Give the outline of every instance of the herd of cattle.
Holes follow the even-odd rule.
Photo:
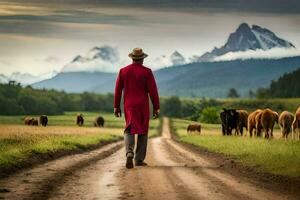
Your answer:
[[[37,125],[41,124],[43,126],[47,126],[48,124],[48,117],[45,115],[41,115],[39,119],[32,117],[25,117],[24,122],[25,125],[39,126]],[[101,116],[97,116],[94,121],[93,124],[95,127],[104,127],[104,122],[105,122],[103,117]],[[76,117],[76,124],[79,126],[83,126],[84,124],[84,118],[83,114],[77,114]]]
[[[266,109],[258,109],[253,112],[249,114],[248,112],[244,110],[228,109],[224,109],[220,114],[222,125],[222,131],[223,135],[232,135],[232,131],[235,130],[234,135],[243,135],[243,129],[245,128],[249,133],[250,137],[254,136],[262,136],[264,132],[264,138],[273,138],[273,130],[275,123],[278,123],[281,129],[282,137],[286,139],[291,131],[293,140],[298,132],[298,139],[300,139],[300,106],[294,115],[287,111],[283,111],[280,115],[276,112],[268,108]]]

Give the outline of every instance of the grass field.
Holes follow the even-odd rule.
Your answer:
[[[232,136],[222,136],[220,125],[202,124],[202,130],[201,134],[193,134],[187,135],[186,130],[187,125],[191,123],[190,121],[175,119],[171,120],[172,131],[177,133],[177,139],[183,142],[207,149],[211,151],[231,156],[237,161],[250,166],[254,166],[263,171],[275,174],[284,175],[294,177],[300,177],[300,141],[286,141],[280,138],[280,134],[279,130],[275,130],[275,137],[278,139],[271,140],[267,140],[260,138],[256,138]]]
[[[69,150],[84,149],[90,146],[104,142],[112,142],[122,139],[124,124],[124,118],[116,118],[111,114],[102,114],[105,120],[105,128],[93,127],[92,125],[97,113],[87,112],[83,113],[85,118],[85,125],[82,127],[78,127],[75,123],[75,119],[76,113],[69,112],[64,115],[58,116],[48,116],[49,122],[49,126],[45,127],[40,126],[36,127],[23,125],[24,116],[0,116],[0,169],[16,165],[34,155],[65,150]],[[151,120],[150,124],[149,135],[151,137],[159,135],[161,126],[160,120]]]

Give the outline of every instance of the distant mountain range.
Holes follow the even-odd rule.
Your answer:
[[[63,73],[68,72],[116,72],[121,67],[127,64],[128,60],[121,60],[119,57],[118,51],[116,48],[106,45],[99,47],[95,47],[89,50],[85,56],[79,55],[75,56],[73,60],[69,63],[64,66],[62,70]],[[177,65],[181,65],[186,63],[185,57],[177,51],[174,51],[171,55],[167,56],[168,55],[162,55],[158,57],[151,60],[152,67],[156,69],[163,67],[165,67]]]
[[[1,74],[0,75],[0,83],[6,83],[12,80],[20,83],[23,85],[30,85],[37,82],[54,77],[58,72],[54,71],[53,72],[45,73],[38,75],[33,75],[28,73],[24,73],[16,72],[13,73],[8,76]]]
[[[218,48],[215,47],[211,52],[207,52],[202,55],[195,60],[199,62],[204,61],[204,62],[209,61],[214,61],[214,58],[216,58],[230,52],[238,52],[250,50],[259,50],[257,49],[268,50],[274,48],[296,48],[293,44],[285,40],[278,37],[271,31],[265,28],[255,25],[253,25],[251,29],[247,23],[242,23],[237,29],[234,33],[231,33],[226,43],[222,47]]]
[[[166,96],[174,95],[196,97],[226,97],[227,93],[230,88],[235,88],[242,97],[247,97],[249,90],[255,90],[259,87],[265,87],[269,85],[271,81],[279,78],[282,74],[293,71],[300,68],[300,57],[296,57],[277,59],[257,59],[241,60],[217,62],[202,62],[166,68],[155,71],[155,74],[160,94]],[[52,88],[69,92],[80,92],[87,91],[101,93],[113,93],[114,89],[115,81],[117,74],[113,73],[97,72],[71,72],[67,73],[61,73],[51,79],[32,84],[34,88]]]
[[[213,60],[228,53],[239,52],[243,52],[251,50],[270,51],[270,49],[281,48],[285,51],[287,49],[293,49],[296,47],[291,43],[278,37],[270,30],[254,25],[250,28],[249,24],[243,23],[237,29],[234,33],[231,33],[227,41],[223,46],[196,58],[195,62],[189,64],[186,58],[182,54],[177,51],[168,56],[161,56],[154,59],[152,63],[155,67],[158,63],[164,66],[172,66],[161,69],[155,71],[160,94],[163,95],[194,96],[201,97],[226,97],[227,93],[230,88],[235,88],[242,97],[246,97],[250,89],[253,91],[260,87],[265,87],[269,85],[271,81],[279,78],[282,74],[290,72],[300,68],[300,56],[281,58],[257,59],[255,58],[243,60],[215,61]],[[85,56],[76,56],[69,64],[65,65],[61,73],[52,78],[35,83],[31,86],[38,88],[50,88],[72,92],[81,92],[86,91],[102,93],[113,92],[117,74],[110,69],[109,66],[117,67],[114,63],[120,62],[117,52],[112,48],[108,46],[92,48]]]

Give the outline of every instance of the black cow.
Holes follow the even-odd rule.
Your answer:
[[[83,115],[79,113],[78,115],[77,113],[76,120],[76,124],[79,126],[83,126],[84,122],[84,120]]]
[[[48,122],[48,117],[46,115],[42,115],[41,117],[40,115],[40,124],[43,126],[47,126]]]
[[[238,112],[234,109],[227,109],[223,108],[223,110],[220,114],[220,116],[222,123],[222,131],[223,135],[232,135],[232,131],[233,129],[237,130]]]
[[[103,117],[99,116],[97,116],[94,122],[94,126],[97,127],[104,127],[104,122],[105,122]]]

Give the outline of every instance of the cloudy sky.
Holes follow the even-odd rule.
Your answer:
[[[245,22],[251,25],[256,24],[274,31],[277,35],[293,43],[296,47],[300,47],[300,0],[294,0],[173,0],[131,0],[127,1],[121,0],[12,0],[4,1],[0,0],[0,73],[7,75],[15,71],[37,74],[50,72],[54,70],[58,71],[78,54],[84,54],[94,46],[111,45],[118,48],[121,59],[127,59],[128,52],[135,47],[141,47],[153,58],[164,54],[168,55],[176,50],[188,57],[209,51],[215,46],[219,47],[225,42],[230,33],[234,31],[240,23]],[[151,67],[150,58],[145,64]]]

